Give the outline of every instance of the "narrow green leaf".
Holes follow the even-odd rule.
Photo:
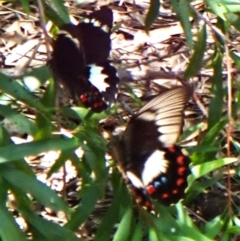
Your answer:
[[[0,224],[1,222],[0,229],[0,234],[1,240],[7,241],[16,240],[23,241],[27,241],[27,239],[25,235],[16,222],[15,218],[13,215],[12,211],[7,210],[6,208],[6,204],[8,201],[9,195],[8,190],[9,192],[9,186],[6,180],[1,176],[0,179]]]
[[[223,62],[222,55],[218,53],[217,53],[214,60],[213,61],[213,68],[214,72],[212,78],[210,79],[210,83],[212,83],[212,92],[214,96],[211,100],[209,107],[209,111],[208,126],[209,129],[213,127],[214,125],[218,124],[221,119],[222,115],[222,110],[224,101],[224,97],[223,80],[222,71],[223,73],[222,64],[222,60]]]
[[[73,148],[77,148],[79,144],[78,140],[75,138],[67,139],[57,138],[53,138],[55,139],[48,140],[38,141],[16,145],[10,145],[2,147],[0,147],[0,163],[2,163],[12,161],[19,160],[27,156],[32,155],[38,154],[45,151],[56,150],[65,150]]]
[[[190,78],[196,75],[200,69],[202,64],[202,62],[204,55],[206,47],[206,38],[207,40],[206,31],[206,25],[204,25],[199,33],[197,37],[197,41],[195,45],[194,46],[194,52],[192,56],[189,61],[189,64],[185,72],[184,77],[186,79]]]
[[[52,78],[48,81],[49,83],[43,96],[41,100],[41,101],[44,105],[45,106],[50,109],[50,108],[54,108],[56,103],[55,104],[56,100],[56,88],[55,83]]]
[[[47,207],[48,207],[57,212],[59,211],[63,211],[69,215],[67,206],[66,205],[62,199],[51,189],[41,182],[34,177],[23,172],[15,169],[11,169],[4,166],[0,171],[1,174],[5,179],[24,193],[29,193],[35,198],[42,204]]]
[[[129,240],[131,230],[130,229],[132,225],[131,224],[133,216],[132,210],[130,208],[126,210],[120,223],[118,226],[118,228],[114,236],[113,241],[116,241]]]
[[[123,205],[123,201],[126,201],[128,198],[124,192],[126,189],[121,188],[123,187],[120,183],[119,176],[114,175],[113,177],[112,175],[113,187],[113,199],[111,204],[100,224],[95,237],[95,240],[108,240],[112,233],[114,229],[114,227],[121,216],[121,208],[119,208]],[[123,198],[124,196],[124,200],[122,200]],[[104,230],[104,232],[101,231]]]
[[[191,28],[190,17],[190,13],[187,0],[171,0],[171,4],[178,17],[183,28],[189,48],[192,49],[193,45],[192,35]]]
[[[239,31],[240,31],[240,21],[239,14],[230,13],[226,13],[228,14],[225,14],[225,16],[228,22],[233,26]]]
[[[238,1],[234,3],[236,4],[232,4],[230,3],[225,5],[226,9],[225,15],[230,12],[233,13],[239,13],[240,9],[239,1],[237,0]]]
[[[192,182],[198,178],[205,175],[206,174],[212,171],[225,165],[227,165],[237,161],[237,158],[226,158],[228,157],[220,159],[206,162],[202,164],[196,165],[191,169],[192,174],[189,178],[189,184],[190,186]]]
[[[5,75],[0,72],[0,80],[1,78],[0,85],[0,89],[2,89],[2,90],[16,99],[23,102],[29,106],[35,108],[40,111],[44,113],[46,112],[46,109],[36,97],[31,94],[28,90],[21,85],[15,80],[10,79],[9,77]]]
[[[212,11],[218,16],[225,21],[229,19],[225,17],[227,16],[226,15],[233,13],[238,13],[240,10],[239,0],[229,0],[231,1],[225,0],[214,0],[216,1],[209,0],[205,0],[205,1]]]
[[[213,241],[216,236],[217,238],[217,236],[221,231],[222,230],[224,221],[222,215],[216,217],[212,220],[206,223],[204,229],[205,234],[210,238],[212,238]],[[237,232],[240,232],[240,228],[239,231]]]
[[[182,204],[178,203],[177,206],[178,215],[178,219],[177,221],[179,225],[181,232],[184,237],[179,237],[179,236],[174,240],[190,240],[188,241],[201,240],[210,241],[209,237],[205,236],[206,235],[202,233],[202,231],[197,228],[194,223],[191,219],[186,209],[187,208],[184,208]]]
[[[210,127],[209,127],[208,131],[204,137],[204,138],[201,143],[201,145],[209,145],[207,146],[211,147],[218,146],[213,144],[217,144],[217,140],[215,140],[217,135],[218,135],[221,130],[226,126],[227,122],[226,118],[221,119],[220,117],[218,120],[218,123],[216,120],[215,123]],[[212,107],[212,112],[214,112],[214,110]],[[218,111],[216,109],[216,115]],[[216,108],[217,108],[216,104],[215,107]],[[214,115],[214,114],[215,113],[211,114]]]
[[[20,0],[20,1],[22,5],[22,6],[27,14],[31,13],[30,12],[30,5],[28,0]]]
[[[96,240],[108,240],[112,233],[114,229],[114,226],[117,224],[119,212],[119,207],[120,205],[119,198],[117,202],[113,202],[106,213],[106,214],[103,219],[102,219],[96,234],[95,239]],[[104,230],[104,232],[101,231]]]
[[[154,241],[164,240],[165,241],[174,241],[170,238],[169,238],[161,233],[155,231],[157,230],[151,227],[149,229],[149,240]]]
[[[180,202],[176,204],[177,216],[177,221],[179,224],[180,227],[183,223],[183,225],[194,226],[194,224],[189,215],[188,214],[187,210],[186,209],[182,204],[182,202],[181,204]]]
[[[0,224],[1,222],[0,229],[0,234],[1,240],[8,241],[16,240],[17,241],[26,241],[28,240],[18,226],[12,215],[4,206],[0,205]]]
[[[18,133],[26,133],[34,135],[35,131],[36,133],[36,128],[33,122],[31,121],[23,115],[8,106],[2,105],[0,105],[0,115],[5,117],[11,125],[14,125],[17,130]]]
[[[47,17],[51,20],[58,26],[60,26],[64,24],[65,23],[69,23],[70,21],[68,13],[64,5],[64,3],[63,1],[55,0],[45,0],[44,3],[45,13]]]
[[[240,57],[236,52],[232,51],[230,51],[230,55],[232,59],[238,68],[240,68]]]
[[[40,84],[44,84],[48,79],[52,77],[52,73],[48,66],[47,65],[43,65],[43,66],[36,68],[33,69],[27,73],[26,74],[23,78],[24,81],[25,77],[33,77],[37,79],[40,83]]]
[[[150,227],[150,229],[152,233],[152,235],[157,235],[160,241],[162,239],[165,240],[172,240],[170,241],[178,240],[179,237],[177,239],[176,236],[181,236],[182,235],[182,231],[178,224],[170,211],[170,209],[165,206],[161,205],[157,202],[154,202],[154,203],[157,208],[158,214],[159,212],[159,217],[154,219],[153,218],[154,223],[154,227],[152,224]]]
[[[37,231],[44,237],[44,241],[81,241],[82,239],[76,237],[76,236],[73,232],[68,229],[57,224],[44,219],[38,216],[33,213],[28,209],[25,207],[21,206],[20,208],[20,212],[22,213],[24,217],[35,229]],[[9,241],[12,240],[11,238]]]
[[[38,130],[36,134],[35,132],[34,139],[37,141],[45,140],[50,139],[52,139],[53,135],[52,134],[53,128],[52,124],[51,119],[46,116],[40,112],[37,112],[35,120],[36,125],[38,128]]]
[[[210,8],[215,14],[221,18],[221,19],[226,20],[224,14],[225,13],[227,9],[225,8],[227,7],[222,4],[221,3],[220,1],[216,1],[216,0],[215,1],[211,0],[205,0],[205,1]]]
[[[74,214],[71,216],[71,220],[66,224],[66,227],[72,230],[77,230],[77,229],[89,216],[93,210],[97,201],[99,198],[102,192],[99,187],[98,184],[94,183],[91,183],[91,185],[88,189],[84,194],[82,199],[81,204],[76,210]]]
[[[145,30],[148,32],[152,24],[157,17],[159,13],[160,4],[160,0],[150,0],[150,6],[147,13],[145,20]]]
[[[134,241],[144,240],[143,239],[143,233],[140,223],[137,223],[135,229],[132,231],[134,232],[131,240]]]

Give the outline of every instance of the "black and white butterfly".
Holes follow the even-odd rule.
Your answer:
[[[90,108],[96,112],[100,112],[106,109],[115,99],[117,91],[117,85],[119,81],[116,70],[107,59],[108,59],[111,48],[111,41],[110,36],[113,23],[113,15],[112,10],[107,7],[103,7],[98,11],[96,11],[87,16],[84,20],[77,25],[71,24],[71,23],[63,25],[57,37],[53,43],[53,50],[52,57],[50,64],[54,74],[72,93],[75,97],[81,101],[84,106]]]
[[[166,91],[153,99],[139,110],[130,120],[125,130],[119,140],[113,142],[113,157],[117,159],[117,163],[126,180],[130,183],[131,189],[138,202],[149,209],[152,209],[151,197],[156,200],[165,205],[169,205],[177,202],[184,197],[184,193],[187,186],[187,178],[190,173],[189,165],[190,161],[188,157],[183,154],[180,146],[176,145],[178,139],[181,133],[183,124],[183,115],[185,106],[192,94],[192,88],[188,86],[176,87]]]

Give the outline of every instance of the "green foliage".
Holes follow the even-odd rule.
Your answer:
[[[202,66],[202,62],[203,60],[206,47],[206,26],[204,25],[202,29],[199,33],[197,37],[197,41],[194,47],[194,52],[192,56],[189,61],[189,64],[185,72],[184,78],[186,78],[187,79],[195,76],[201,67]]]
[[[4,241],[16,240],[21,241],[30,240],[26,233],[31,233],[32,240],[58,240],[67,241],[84,240],[76,236],[76,231],[89,217],[93,213],[96,203],[103,198],[107,184],[111,183],[113,195],[110,206],[100,221],[96,231],[95,240],[100,241],[111,240],[115,241],[128,240],[136,241],[145,240],[155,241],[226,240],[231,240],[234,234],[240,233],[238,216],[225,210],[219,215],[198,225],[196,219],[184,206],[199,198],[199,194],[204,193],[213,186],[222,187],[224,166],[236,163],[236,158],[224,155],[222,144],[225,139],[225,129],[229,123],[229,119],[236,118],[240,104],[239,83],[233,77],[233,84],[236,88],[233,100],[234,111],[231,117],[222,114],[225,110],[224,101],[227,96],[228,84],[224,84],[223,68],[228,36],[232,28],[239,32],[239,1],[229,0],[205,0],[205,11],[214,15],[218,26],[222,26],[222,35],[217,32],[213,32],[212,54],[210,59],[205,60],[209,24],[204,22],[199,29],[194,40],[192,29],[192,19],[196,22],[200,21],[199,17],[193,10],[192,0],[171,0],[171,6],[182,26],[191,55],[184,76],[187,80],[192,78],[200,72],[201,68],[210,68],[214,71],[211,80],[211,98],[209,106],[207,119],[208,127],[199,141],[199,145],[188,149],[191,159],[192,173],[189,178],[189,187],[184,202],[170,207],[165,207],[156,202],[156,206],[159,216],[154,216],[136,205],[115,167],[111,162],[107,166],[106,155],[108,148],[108,143],[99,133],[99,128],[97,124],[100,120],[111,115],[115,109],[99,114],[93,114],[81,107],[72,107],[56,108],[55,103],[55,85],[48,67],[40,67],[26,74],[22,79],[15,80],[0,71],[0,88],[2,92],[0,99],[0,115],[15,124],[22,132],[32,136],[33,141],[22,144],[13,144],[10,134],[0,125],[0,238]],[[81,189],[78,194],[81,200],[79,206],[74,209],[68,206],[64,196],[59,195],[49,187],[37,179],[36,175],[26,160],[28,156],[38,155],[51,150],[59,151],[60,155],[48,172],[48,177],[58,171],[68,159],[76,167],[77,173],[81,178]],[[58,26],[69,21],[68,13],[62,1],[54,0],[43,1],[45,18]],[[62,212],[68,221],[62,226],[39,216],[33,205],[34,201],[55,213]],[[74,130],[71,137],[59,133],[58,115],[73,118],[80,123]],[[47,86],[44,93],[41,97],[37,97],[25,86],[25,81],[28,76],[35,77],[39,82],[39,86]],[[145,27],[148,31],[158,14],[160,0],[152,1],[146,16]],[[28,226],[26,230],[22,230],[15,219],[12,209],[24,218]],[[229,56],[239,70],[240,64],[239,55],[232,49]],[[30,119],[21,111],[22,107],[27,108],[34,113],[36,119]],[[31,7],[28,1],[21,0],[22,7],[28,15]],[[239,144],[235,139],[231,139],[233,146],[238,156],[240,149]],[[14,198],[14,208],[8,206],[10,193]],[[83,151],[83,155],[79,158],[74,152],[80,147]],[[201,129],[202,125],[193,126],[192,132]],[[11,98],[6,101],[4,94],[8,94]],[[235,166],[236,179],[240,176]],[[220,175],[211,175],[220,169]],[[190,129],[184,135],[192,134]]]
[[[150,2],[150,6],[147,14],[145,20],[145,28],[147,32],[150,28],[152,24],[157,17],[159,13],[160,3],[160,1],[158,0],[151,0]]]
[[[190,49],[193,47],[193,41],[192,36],[191,25],[189,20],[190,16],[190,10],[188,5],[188,1],[186,0],[182,0],[174,1],[176,0],[171,0],[171,3],[172,7],[176,13],[184,30],[184,31],[188,45],[189,45]]]

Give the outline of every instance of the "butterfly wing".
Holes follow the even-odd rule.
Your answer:
[[[106,61],[109,56],[110,51],[111,47],[111,41],[110,37],[111,31],[113,24],[113,15],[112,10],[104,6],[98,11],[96,11],[91,14],[81,22],[78,24],[78,28],[81,41],[82,45],[83,45],[84,53],[86,64],[101,63]]]
[[[53,43],[53,47],[52,58],[50,61],[50,66],[57,79],[60,79],[61,82],[71,90],[73,90],[77,87],[78,80],[82,73],[85,67],[85,63],[82,46],[79,40],[79,33],[76,25],[70,24],[66,24],[61,27],[61,30],[58,35],[56,39]]]
[[[189,158],[182,153],[181,148],[175,145],[182,129],[183,119],[183,112],[186,104],[192,93],[192,87],[177,87],[167,91],[156,97],[143,107],[139,111],[130,121],[122,137],[120,144],[121,151],[119,164],[122,171],[132,186],[133,191],[142,205],[149,206],[149,196],[167,205],[178,202],[182,198],[187,185],[187,177],[189,174]]]
[[[59,35],[53,43],[53,51],[50,65],[56,78],[60,80],[72,93],[76,97],[81,100],[84,106],[90,108],[96,112],[100,112],[107,108],[115,99],[117,91],[117,84],[119,80],[117,76],[116,70],[107,60],[111,47],[110,32],[112,27],[113,17],[112,10],[106,7],[102,7],[99,11],[94,12],[87,17],[81,22],[77,26],[72,24],[66,24],[62,26]]]
[[[156,97],[139,110],[138,112],[130,121],[125,132],[125,134],[127,145],[131,151],[137,140],[140,151],[145,145],[145,139],[153,149],[157,146],[166,147],[172,145],[176,143],[181,133],[183,124],[183,113],[186,104],[192,93],[192,88],[187,86],[188,87],[177,87],[169,90],[163,93]]]
[[[117,89],[117,85],[119,81],[117,75],[116,70],[108,61],[97,65],[90,65],[86,67],[82,76],[83,79],[81,80],[82,86],[81,84],[82,91],[84,87],[85,88],[78,97],[84,105],[86,107],[90,108],[96,112],[100,112],[107,108],[112,103],[113,103],[116,97]]]

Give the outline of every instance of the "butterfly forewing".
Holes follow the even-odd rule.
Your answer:
[[[139,111],[131,120],[126,130],[128,136],[128,140],[132,140],[135,139],[136,132],[130,130],[134,127],[134,130],[141,119],[143,122],[139,131],[138,137],[142,140],[147,136],[156,136],[166,135],[171,132],[172,142],[168,142],[168,146],[176,143],[182,130],[183,120],[183,113],[186,104],[192,93],[192,88],[188,86],[184,87],[177,87],[167,91],[160,95],[156,97],[148,103],[142,108]],[[151,121],[151,130],[148,129]],[[165,143],[161,143],[162,146],[165,146]],[[148,133],[145,132],[148,130]]]
[[[192,93],[192,88],[188,86],[184,87],[176,87],[170,90],[168,90],[156,97],[140,109],[137,114],[138,115],[147,110],[155,110],[159,112],[160,113],[164,111],[165,110],[171,110],[171,108],[175,109],[175,108],[179,109],[180,107],[183,111],[185,105],[187,101],[190,97]]]
[[[84,47],[84,52],[86,64],[92,64],[98,62],[98,63],[105,62],[109,55],[111,47],[111,42],[110,35],[113,23],[113,15],[112,10],[106,7],[102,7],[100,11],[96,11],[91,14],[80,23],[78,24],[78,28],[81,40]]]
[[[57,38],[53,43],[53,49],[52,58],[50,62],[50,66],[57,77],[68,86],[70,90],[74,89],[79,77],[80,73],[84,70],[85,64],[84,60],[82,47],[78,39],[78,31],[75,25],[71,24],[67,24],[62,26],[62,30],[59,34]]]

